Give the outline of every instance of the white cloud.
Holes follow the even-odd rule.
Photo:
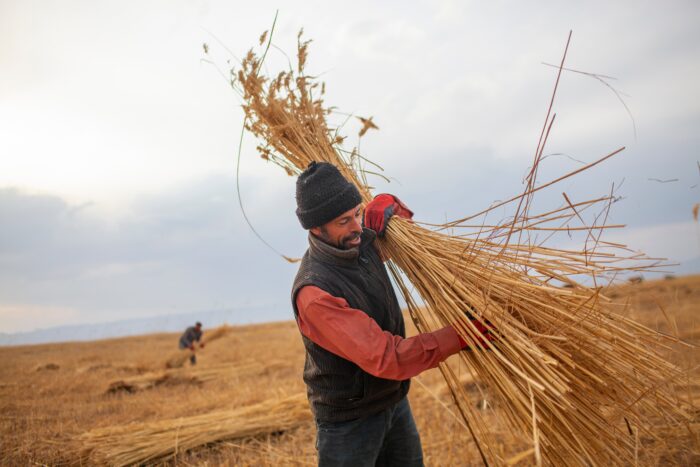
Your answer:
[[[531,156],[551,90],[555,71],[539,64],[559,60],[568,28],[575,29],[568,64],[573,67],[617,76],[620,91],[631,93],[629,102],[644,135],[650,134],[661,120],[698,119],[697,78],[697,36],[692,19],[698,13],[693,2],[660,9],[652,3],[630,5],[602,3],[566,7],[545,2],[540,8],[503,2],[416,2],[409,8],[367,2],[338,6],[315,2],[282,6],[274,42],[293,56],[296,30],[306,26],[307,37],[313,39],[309,67],[329,81],[328,102],[346,111],[375,116],[383,131],[364,144],[383,163],[406,158],[407,148],[422,147],[445,153],[466,146],[489,147],[489,156],[502,160],[528,160]],[[36,2],[6,2],[0,59],[6,72],[0,79],[1,152],[12,158],[2,164],[0,184],[52,191],[72,198],[128,201],[134,192],[155,192],[196,176],[232,170],[241,118],[236,99],[212,67],[199,63],[205,41],[223,69],[227,53],[204,29],[211,31],[240,57],[270,25],[276,6],[272,1],[240,6],[226,2],[176,3],[110,3],[76,2],[73,9]],[[593,137],[628,144],[631,134],[628,116],[604,86],[570,75],[565,77],[560,94],[560,121],[555,128],[570,153]],[[271,69],[287,60],[273,48],[267,61]],[[258,176],[273,179],[272,171],[261,170]]]

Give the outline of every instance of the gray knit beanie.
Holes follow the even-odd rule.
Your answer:
[[[297,179],[296,188],[296,196],[297,206],[296,213],[303,228],[308,229],[323,225],[363,202],[361,196],[355,185],[347,181],[336,167],[330,163],[313,161]]]

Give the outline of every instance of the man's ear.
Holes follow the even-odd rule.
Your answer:
[[[321,232],[320,227],[313,227],[309,229],[310,232],[316,236],[319,237],[321,236]]]

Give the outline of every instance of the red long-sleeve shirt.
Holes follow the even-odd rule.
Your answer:
[[[353,362],[366,372],[381,378],[396,380],[405,380],[437,365],[448,357],[461,349],[457,332],[450,325],[435,332],[424,333],[406,339],[382,330],[376,322],[361,310],[351,308],[345,299],[333,296],[316,286],[304,286],[297,294],[296,302],[298,313],[298,323],[302,334],[318,345],[334,354]]]

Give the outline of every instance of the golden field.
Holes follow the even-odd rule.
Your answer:
[[[4,465],[56,465],[81,463],[81,435],[94,429],[205,414],[214,411],[239,408],[305,392],[301,375],[304,357],[303,347],[294,321],[235,327],[199,352],[197,367],[166,371],[165,363],[177,350],[178,334],[161,334],[88,342],[9,347],[0,348],[0,463]],[[655,329],[700,347],[700,275],[619,285],[607,291],[620,311]],[[476,448],[456,417],[447,389],[438,370],[431,370],[414,379],[409,397],[423,442],[426,466],[481,465]],[[700,349],[675,343],[667,356],[685,371],[682,377],[671,383],[681,399],[692,403],[691,423],[679,425],[671,420],[654,420],[651,432],[638,434],[640,465],[700,465],[700,410],[696,409],[700,398]],[[305,422],[299,427],[245,438],[224,440],[187,451],[180,450],[162,463],[185,465],[316,465],[314,422]],[[494,448],[502,458],[524,466],[532,464],[532,456],[516,456],[528,449],[528,441],[510,432],[499,416],[499,407],[490,402],[488,389],[463,373],[475,406],[489,421],[499,445]]]

